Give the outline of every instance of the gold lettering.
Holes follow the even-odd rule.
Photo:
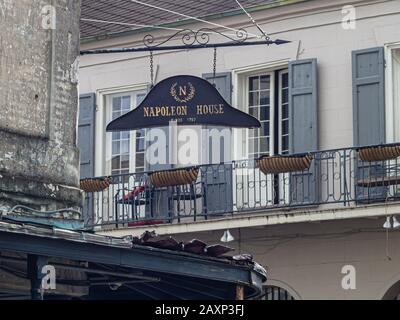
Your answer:
[[[187,87],[185,86],[182,87],[181,85],[179,88],[179,95],[182,96],[186,96],[187,94]]]
[[[182,107],[181,106],[177,106],[177,115],[180,116],[182,115]]]
[[[211,104],[209,105],[197,105],[197,114],[200,115],[208,115],[208,114],[212,115],[219,114],[223,114],[224,112],[224,104]]]
[[[144,117],[156,117],[163,116],[161,117],[172,116],[187,116],[188,114],[188,106],[184,105],[186,106],[164,106],[148,107],[144,107],[143,111],[144,115]],[[207,107],[205,106],[198,105],[197,107],[198,111],[198,114],[202,114],[202,107]]]

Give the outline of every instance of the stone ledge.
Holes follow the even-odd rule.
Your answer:
[[[49,208],[74,207],[82,207],[83,201],[83,192],[78,188],[59,184],[49,183],[18,177],[13,177],[5,176],[3,172],[0,177],[0,211],[3,207],[9,208],[15,204],[20,204],[29,205],[42,210],[47,207]]]

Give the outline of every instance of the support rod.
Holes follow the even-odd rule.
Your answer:
[[[200,49],[208,48],[231,47],[241,46],[262,45],[269,45],[274,44],[278,45],[290,43],[291,41],[278,39],[274,40],[255,41],[243,42],[230,42],[207,44],[180,45],[174,46],[159,46],[161,47],[154,46],[134,48],[126,48],[108,49],[104,49],[84,50],[79,53],[82,55],[99,54],[122,53],[139,52],[160,51],[177,50]]]
[[[237,285],[236,288],[236,300],[244,300],[244,287],[241,285]]]

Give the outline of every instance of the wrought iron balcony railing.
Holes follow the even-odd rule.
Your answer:
[[[251,160],[232,161],[228,163],[176,169],[162,172],[146,172],[126,174],[82,180],[80,185],[86,192],[83,213],[87,227],[102,226],[135,226],[145,224],[169,223],[185,221],[193,221],[243,213],[275,209],[289,209],[309,206],[330,205],[347,206],[400,199],[400,170],[399,166],[400,144],[387,144],[387,145],[319,151],[300,155],[282,156]]]

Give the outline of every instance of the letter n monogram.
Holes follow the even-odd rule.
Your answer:
[[[187,94],[187,87],[185,86],[182,87],[181,85],[179,88],[179,95],[182,96],[186,96]]]

